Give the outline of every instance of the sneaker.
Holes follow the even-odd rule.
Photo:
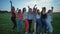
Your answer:
[[[28,34],[28,32],[25,32],[25,34]]]
[[[30,32],[29,34],[31,34]]]
[[[36,34],[34,31],[33,34]]]
[[[44,34],[46,34],[45,32]]]
[[[41,32],[40,34],[42,34]]]

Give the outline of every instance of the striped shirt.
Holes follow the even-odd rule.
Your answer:
[[[28,14],[29,13],[25,12],[23,14],[23,20],[28,19]]]

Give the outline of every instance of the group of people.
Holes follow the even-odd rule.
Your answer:
[[[15,8],[16,7],[12,6],[12,2],[10,2],[11,4],[11,12],[12,14],[11,19],[14,25],[13,26],[12,30],[13,32],[16,27],[18,28],[18,31],[19,33],[22,28],[22,19],[24,21],[25,27],[25,34],[31,34],[32,22],[34,25],[34,29],[33,34],[38,34],[36,32],[38,26],[39,28],[39,30],[40,34],[42,34],[43,29],[44,27],[44,34],[48,33],[47,32],[48,29],[49,31],[49,33],[52,34],[53,32],[53,28],[51,23],[52,21],[52,16],[53,8],[52,6],[50,10],[47,11],[49,12],[46,12],[46,7],[42,7],[42,11],[40,12],[39,8],[38,10],[36,6],[35,8],[36,4],[33,8],[33,9],[28,6],[28,11],[27,13],[26,8],[21,9],[23,10],[19,9],[15,12]],[[17,22],[16,20],[16,13],[18,17],[18,18]],[[17,13],[17,11],[18,11],[18,12]]]

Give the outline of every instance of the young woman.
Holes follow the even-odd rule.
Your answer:
[[[25,34],[28,34],[29,25],[28,20],[28,13],[26,12],[26,8],[23,8],[23,18],[25,25]]]
[[[48,10],[47,16],[47,20],[46,23],[47,21],[47,25],[49,29],[50,34],[52,34],[53,30],[53,29],[51,22],[52,20],[51,16],[52,18],[51,11],[52,10]]]
[[[44,7],[42,8],[41,17],[42,27],[44,27],[44,34],[46,34],[47,27],[46,20],[47,16],[46,12],[46,8]]]
[[[40,34],[42,34],[42,25],[40,17],[40,13],[38,8],[36,18],[36,23],[38,26],[35,27],[38,27],[39,25],[39,27]]]
[[[31,30],[32,20],[33,15],[32,14],[32,8],[29,8],[28,15],[29,27],[29,34],[31,34]]]
[[[13,27],[11,31],[15,31],[14,30],[17,26],[16,22],[16,18],[15,7],[12,6],[12,1],[10,1],[11,5],[11,14],[12,12],[11,20],[13,23]]]
[[[47,26],[49,29],[50,34],[54,33],[53,32],[53,28],[51,23],[52,21],[52,14],[53,8],[52,6],[51,10],[48,10],[47,15],[47,20],[46,18]]]
[[[36,16],[37,12],[36,14],[37,8],[35,8],[36,4],[33,8],[33,18],[34,26],[34,30],[33,34],[36,34]]]
[[[18,31],[19,33],[22,28],[22,16],[21,9],[19,9],[18,12],[17,16],[18,14],[18,22],[17,23],[18,27]]]

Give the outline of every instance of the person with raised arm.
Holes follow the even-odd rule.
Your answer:
[[[47,15],[47,19],[46,20],[47,24],[47,28],[48,28],[50,34],[53,34],[53,27],[51,23],[52,21],[52,17],[53,7],[51,7],[51,10],[48,10]]]
[[[22,12],[23,16],[23,20],[25,25],[25,34],[28,34],[29,25],[28,18],[28,14],[25,7],[24,9],[23,7],[23,14]]]
[[[12,1],[10,0],[11,6],[11,14],[12,12],[11,20],[13,24],[13,27],[11,31],[14,31],[17,26],[16,21],[16,17],[15,8],[12,4]]]
[[[36,20],[36,30],[37,30],[39,26],[39,30],[40,32],[38,33],[42,34],[42,27],[41,18],[39,9],[37,9]]]
[[[28,5],[28,16],[29,28],[29,34],[31,34],[32,22],[33,18],[32,7],[31,9]]]
[[[54,8],[55,7],[51,7],[52,12]]]
[[[44,34],[46,34],[47,26],[46,20],[47,16],[46,11],[46,7],[43,7],[41,12],[41,16],[42,28],[44,28]]]
[[[34,28],[33,32],[34,30],[33,34],[36,34],[36,16],[37,12],[36,14],[37,8],[34,7],[36,7],[36,3],[33,8],[33,20],[34,24]]]
[[[21,9],[19,9],[17,14],[18,16],[17,24],[18,28],[18,32],[20,32],[22,28],[22,17],[23,19]]]

